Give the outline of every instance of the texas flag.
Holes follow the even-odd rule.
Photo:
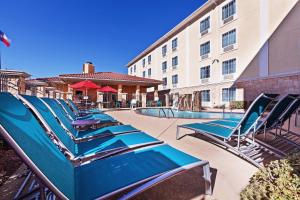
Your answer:
[[[5,36],[5,32],[4,34],[0,29],[0,41],[2,41],[8,48],[10,45],[10,41],[6,35]]]

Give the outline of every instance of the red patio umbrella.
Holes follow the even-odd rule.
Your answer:
[[[108,99],[108,93],[117,93],[117,90],[109,86],[104,86],[106,87],[103,87],[97,90],[97,91],[102,92],[107,94],[107,101]]]
[[[101,87],[97,85],[93,82],[88,80],[86,80],[70,85],[70,87],[74,89],[85,90],[86,95],[85,93],[86,97],[87,95],[87,90],[90,89],[100,89]],[[87,104],[87,98],[86,100],[86,106]]]
[[[96,85],[94,82],[87,80],[86,80],[70,85],[71,88],[76,89],[100,89],[100,86]]]
[[[100,92],[104,92],[103,93],[105,92],[110,93],[117,93],[117,90],[109,86],[104,86],[106,87],[103,87],[97,90]]]

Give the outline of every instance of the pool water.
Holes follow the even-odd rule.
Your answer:
[[[140,108],[136,111],[140,114],[151,116],[159,117],[178,118],[187,118],[192,119],[190,118],[201,119],[209,119],[228,118],[240,118],[244,115],[242,113],[238,113],[226,112],[225,113],[219,112],[200,112],[186,111],[176,110],[168,108]]]

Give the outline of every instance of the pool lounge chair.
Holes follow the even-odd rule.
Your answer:
[[[256,128],[256,132],[261,133],[259,132],[263,132],[265,135],[267,130],[269,130],[273,129],[276,125],[280,115],[284,113],[284,112],[288,107],[295,99],[298,95],[292,94],[286,94],[281,97],[266,117],[260,119]],[[207,124],[218,125],[233,128],[231,127],[236,127],[240,122],[243,119],[227,118],[229,119],[224,119],[211,121],[207,122]]]
[[[300,145],[296,143],[291,139],[295,139],[295,134],[290,134],[288,138],[286,134],[285,137],[281,137],[282,126],[286,120],[287,121],[289,117],[290,119],[292,113],[296,110],[296,106],[297,98],[300,95],[294,94],[287,94],[282,96],[275,105],[272,109],[267,115],[267,116],[260,120],[256,128],[256,132],[254,133],[256,137],[256,142],[263,141],[259,134],[263,132],[264,136],[263,142],[265,142],[283,153],[288,154],[300,148]],[[228,127],[234,127],[238,124],[240,120],[235,121],[231,119],[224,119],[222,120],[217,120],[208,122],[208,124],[225,126]],[[267,133],[271,133],[275,136],[274,138],[268,137],[270,138],[266,139]],[[275,129],[275,133],[271,132]],[[278,128],[280,132],[278,136]],[[290,126],[288,125],[288,131]]]
[[[26,187],[27,181],[22,184],[21,190],[15,198],[18,199],[28,199],[33,196],[43,199],[55,196],[59,199],[83,200],[88,199],[103,199],[133,189],[128,195],[122,196],[126,199],[132,197],[153,186],[175,175],[192,168],[202,166],[204,171],[205,189],[205,194],[211,194],[211,187],[209,163],[188,155],[165,144],[133,150],[122,154],[95,161],[77,165],[68,160],[58,147],[45,133],[45,131],[30,111],[18,100],[8,93],[0,93],[1,98],[0,105],[0,131],[1,135],[11,146],[35,175],[39,181],[37,187]],[[29,188],[29,192],[25,190]]]
[[[41,100],[47,104],[52,112],[56,115],[59,120],[69,129],[69,127],[73,126],[74,124],[77,120],[74,121],[65,111],[62,107],[58,102],[57,100],[48,98],[41,98]],[[80,121],[94,121],[96,122],[91,125],[104,126],[119,125],[120,123],[116,120],[106,114],[104,114],[96,120],[94,119],[77,119]]]
[[[264,142],[266,142],[277,149],[279,149],[287,154],[297,151],[300,151],[300,133],[296,133],[290,130],[290,124],[291,120],[290,120],[292,116],[300,105],[300,98],[295,98],[294,100],[282,114],[277,119],[273,126],[272,131],[267,131],[275,137],[269,137],[264,139]],[[287,121],[287,129],[284,129],[283,126]]]
[[[98,109],[81,110],[79,110],[75,103],[70,99],[67,99],[67,102],[70,107],[74,113],[78,116],[82,116],[90,114],[97,114],[102,113],[102,111]]]
[[[39,100],[39,104],[35,100],[35,107],[26,102],[29,107],[34,113],[37,118],[43,125],[47,130],[48,134],[57,141],[61,144],[62,143],[64,148],[63,150],[69,155],[72,160],[76,160],[79,162],[84,162],[87,160],[103,158],[109,156],[133,149],[146,146],[162,143],[162,142],[148,135],[143,132],[135,132],[119,134],[112,134],[103,136],[100,138],[96,138],[82,141],[74,140],[60,125],[55,118],[43,103],[36,97],[23,96],[28,99],[35,99]]]
[[[124,134],[134,132],[139,132],[141,131],[135,128],[130,125],[120,125],[103,127],[98,129],[90,129],[83,131],[79,131],[75,129],[72,125],[68,123],[68,119],[63,115],[62,116],[65,120],[65,126],[63,122],[59,123],[60,121],[50,107],[39,98],[35,96],[23,95],[17,95],[17,99],[18,98],[25,104],[34,112],[36,116],[41,116],[39,117],[41,121],[44,120],[44,123],[48,123],[50,127],[53,126],[51,129],[55,132],[59,132],[63,131],[68,134],[71,139],[77,143],[83,141],[89,140],[95,138],[110,137],[116,135]]]
[[[300,98],[298,97],[299,98],[295,98],[295,100],[293,102],[287,109],[279,118],[277,123],[280,128],[280,134],[279,132],[280,136],[283,129],[283,126],[286,121],[288,121],[288,127],[286,131],[287,133],[290,132],[290,128],[291,118],[294,113],[296,113],[300,106]]]
[[[69,118],[74,121],[77,120],[81,120],[98,119],[108,121],[115,121],[112,117],[106,114],[102,113],[93,114],[89,114],[84,116],[76,116],[76,115],[71,109],[65,101],[61,99],[55,99],[62,108]]]
[[[270,146],[261,142],[259,144],[254,141],[254,137],[250,138],[249,133],[256,133],[256,128],[259,124],[261,116],[268,106],[278,95],[272,94],[260,94],[256,99],[249,108],[241,120],[238,122],[236,126],[226,126],[218,124],[201,123],[197,123],[181,125],[177,126],[176,138],[179,139],[179,132],[180,128],[190,129],[209,138],[215,142],[221,144],[235,153],[241,157],[247,160],[257,167],[262,167],[262,163],[264,160],[261,156],[274,156],[281,157],[285,155],[282,152],[278,151]],[[259,154],[255,154],[255,152],[262,152]],[[254,155],[256,157],[251,157]]]

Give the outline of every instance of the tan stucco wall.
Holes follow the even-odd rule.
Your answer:
[[[283,75],[287,75],[295,73],[300,72],[300,25],[299,21],[300,17],[300,3],[297,3],[295,7],[291,11],[268,40],[268,75],[271,76]],[[256,79],[260,77],[259,70],[260,67],[259,56],[262,50],[260,50],[242,74],[239,80],[245,80]]]
[[[221,3],[213,9],[204,12],[195,21],[169,40],[155,49],[146,56],[142,58],[128,68],[128,73],[130,73],[130,67],[136,66],[137,71],[132,75],[142,76],[143,71],[151,67],[152,71],[152,78],[160,80],[164,77],[167,77],[168,81],[167,89],[185,92],[193,90],[211,89],[211,99],[217,99],[215,104],[222,104],[219,97],[213,98],[213,96],[220,96],[222,91],[219,85],[230,87],[242,74],[242,77],[257,77],[259,70],[259,60],[254,59],[259,51],[271,35],[274,37],[270,39],[270,46],[269,54],[275,58],[270,60],[270,73],[285,72],[290,73],[298,66],[294,64],[299,62],[300,57],[298,48],[300,48],[299,41],[299,29],[293,31],[293,27],[299,27],[298,19],[299,21],[299,11],[290,15],[291,20],[280,29],[278,33],[273,34],[279,25],[299,0],[236,0],[237,10],[233,20],[225,25],[222,24],[221,13],[223,6],[231,1],[230,0],[216,1]],[[236,28],[237,40],[234,50],[224,53],[222,47],[222,34]],[[236,57],[236,72],[231,80],[224,80],[222,73],[222,62]],[[202,84],[200,78],[200,67],[207,66],[209,64],[211,68],[211,76],[208,82]],[[200,22],[208,16],[211,18],[210,31],[204,36],[200,36]],[[209,40],[211,51],[208,59],[201,60],[200,55],[200,45]],[[177,88],[173,88],[171,82],[173,74],[178,74],[179,78],[179,82]],[[173,70],[171,64],[171,58],[178,55],[179,63],[177,69]],[[172,52],[171,47],[171,40],[178,37],[178,48],[176,52]],[[161,54],[161,47],[167,43],[168,49],[167,55],[164,59]],[[167,71],[164,75],[161,68],[162,64],[166,59],[168,63],[168,67]],[[277,54],[287,48],[291,48],[283,54],[280,62]],[[147,57],[150,53],[152,57],[152,62],[150,66],[147,66]],[[146,67],[142,68],[142,59],[146,57]],[[287,69],[281,68],[282,65],[291,66]],[[290,37],[283,39],[282,35],[287,35]],[[288,55],[292,55],[294,59],[290,60]],[[239,97],[244,92],[237,92]],[[164,89],[160,85],[159,90]],[[212,63],[215,59],[219,61]],[[297,41],[293,45],[292,41]],[[246,69],[247,73],[243,73]],[[279,47],[282,50],[278,51]],[[211,102],[212,106],[215,103]]]

